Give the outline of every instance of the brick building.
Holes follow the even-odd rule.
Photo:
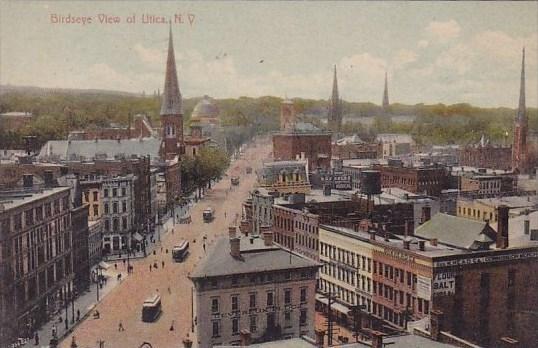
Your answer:
[[[373,159],[377,158],[380,150],[379,144],[375,143],[367,143],[361,140],[357,135],[353,135],[339,139],[332,143],[332,158],[338,158],[343,160],[356,159]]]
[[[440,166],[414,167],[408,167],[391,165],[381,166],[378,165],[373,167],[381,172],[381,180],[383,188],[396,187],[413,193],[424,194],[431,196],[439,196],[442,190],[448,188],[448,174],[445,168]]]
[[[14,132],[19,130],[30,123],[32,121],[33,115],[28,112],[7,112],[5,113],[0,113],[0,129],[6,131],[10,131]]]
[[[330,168],[331,152],[332,154],[331,143],[331,137],[330,133],[303,133],[295,132],[293,133],[279,133],[273,135],[273,158],[277,161],[284,161],[295,160],[299,157],[304,156],[308,161],[309,168],[312,170],[319,168],[326,169]]]
[[[511,164],[512,148],[508,146],[493,145],[489,144],[484,144],[470,145],[463,147],[460,151],[458,158],[459,165],[502,170],[511,170]]]
[[[57,187],[41,189],[31,186],[31,178],[27,176],[27,188],[23,191],[4,191],[0,196],[0,274],[0,317],[2,321],[0,327],[0,342],[13,342],[18,337],[31,337],[34,330],[53,316],[57,310],[62,309],[72,295],[74,275],[73,268],[73,232],[69,187]]]
[[[150,121],[146,115],[139,114],[135,115],[133,121],[129,115],[129,123],[127,127],[125,127],[118,125],[113,125],[108,127],[80,130],[70,132],[67,139],[74,140],[91,140],[98,139],[102,140],[133,139],[141,138],[156,137],[156,132],[153,128]]]
[[[261,187],[271,191],[275,191],[283,194],[290,193],[306,193],[310,191],[311,187],[309,180],[308,169],[308,162],[301,160],[293,161],[278,161],[265,163],[261,169],[257,174],[258,185]]]
[[[320,258],[324,265],[321,272],[320,291],[338,293],[337,302],[333,309],[341,322],[351,323],[347,317],[350,306],[357,304],[363,305],[362,326],[384,331],[386,321],[397,327],[405,328],[409,322],[431,318],[431,328],[441,322],[441,330],[483,346],[501,346],[500,338],[509,337],[518,341],[520,347],[531,347],[537,338],[537,325],[527,309],[536,307],[538,296],[534,290],[538,281],[538,276],[531,269],[536,268],[538,261],[538,240],[532,240],[532,235],[510,229],[510,233],[519,232],[518,236],[508,235],[508,226],[501,222],[497,228],[498,232],[486,222],[474,221],[442,214],[438,214],[417,229],[414,238],[397,238],[382,231],[355,231],[348,228],[320,225]],[[502,214],[504,223],[509,220],[506,209]]]

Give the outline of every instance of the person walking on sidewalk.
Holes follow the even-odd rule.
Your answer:
[[[152,270],[152,266],[150,263],[149,268],[150,273]]]
[[[77,309],[76,316],[76,321],[79,321],[80,319],[80,311],[81,310]]]
[[[57,332],[56,325],[54,324],[52,328],[52,337],[55,338],[56,338]]]
[[[118,327],[118,331],[123,332],[121,331],[125,331],[124,327],[121,320],[120,321]]]

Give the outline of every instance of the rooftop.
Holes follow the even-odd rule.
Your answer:
[[[40,190],[26,190],[0,191],[0,203],[6,211],[12,209],[28,204],[58,193],[65,191],[69,191],[71,187],[53,187]]]
[[[241,258],[234,258],[230,253],[229,238],[225,237],[217,240],[213,246],[208,252],[205,258],[202,259],[189,277],[193,278],[216,277],[237,274],[241,274],[303,268],[318,267],[319,264],[304,257],[274,245],[269,246],[265,246],[263,239],[246,237],[240,238],[240,242]]]
[[[485,221],[479,221],[440,213],[435,215],[428,221],[418,227],[415,231],[415,235],[427,239],[436,239],[441,243],[459,248],[475,250],[475,241],[489,242],[491,244],[495,241],[496,233],[494,229]],[[480,236],[483,233],[488,239]]]

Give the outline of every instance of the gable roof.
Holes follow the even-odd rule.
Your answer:
[[[493,243],[496,238],[496,232],[487,222],[474,220],[440,213],[433,216],[430,220],[418,227],[415,231],[415,236],[427,239],[436,239],[441,243],[464,249],[476,249],[476,241],[484,243]]]

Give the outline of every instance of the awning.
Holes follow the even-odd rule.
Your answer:
[[[333,309],[343,314],[348,315],[348,314],[350,310],[348,307],[342,304],[337,302],[333,302],[332,304],[331,302],[331,309]],[[318,301],[326,305],[328,305],[328,299],[319,294],[316,294],[316,301]]]
[[[140,242],[143,240],[143,236],[140,233],[136,232],[131,236],[137,241]]]
[[[101,261],[98,266],[98,268],[100,268],[106,270],[111,267],[109,264],[103,261]]]

